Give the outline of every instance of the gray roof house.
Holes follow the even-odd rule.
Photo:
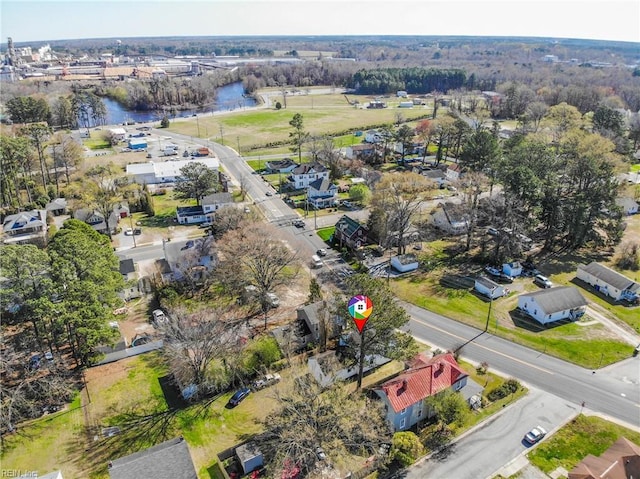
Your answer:
[[[244,474],[247,474],[263,466],[264,465],[264,461],[262,453],[255,442],[248,442],[235,448],[235,453],[242,467]]]
[[[578,265],[576,277],[592,286],[597,291],[612,298],[617,301],[624,300],[635,301],[640,295],[640,284],[609,268],[594,261],[588,265]]]
[[[344,319],[338,316],[332,315],[328,308],[326,301],[319,301],[314,303],[303,306],[297,310],[297,319],[303,322],[307,326],[302,331],[308,331],[308,336],[305,341],[319,343],[325,333],[325,328],[329,326],[329,331],[327,331],[327,339],[332,339],[338,337],[344,326]],[[326,320],[324,320],[323,314],[326,314]]]
[[[1,241],[5,244],[24,244],[29,243],[44,246],[46,243],[46,236],[48,228],[46,220],[47,214],[45,210],[30,210],[6,216],[2,225],[3,236]]]
[[[66,198],[55,198],[45,206],[46,211],[50,213],[55,216],[65,215],[67,211],[67,202]]]
[[[501,285],[484,276],[480,276],[475,278],[474,285],[474,289],[479,293],[491,299],[495,299],[503,296],[507,294],[506,289]]]
[[[145,450],[109,462],[109,473],[110,479],[138,479],[143,478],[166,479],[198,479],[187,443],[181,436],[162,443]]]
[[[317,208],[333,207],[336,203],[336,198],[338,191],[338,187],[327,178],[320,178],[308,184],[307,197],[309,204]]]
[[[103,214],[96,210],[85,208],[77,210],[73,213],[73,218],[77,219],[86,223],[95,230],[101,233],[107,234],[109,229],[113,233],[115,233],[120,217],[118,213],[114,211],[111,213],[108,219],[108,225]]]
[[[265,169],[272,173],[290,173],[299,165],[289,158],[286,158],[281,160],[275,160],[269,161],[265,163]]]
[[[521,294],[518,298],[518,308],[526,313],[534,319],[542,324],[546,324],[563,320],[575,320],[582,316],[588,303],[576,287],[563,286],[546,289],[531,293],[527,293]]]
[[[191,240],[185,240],[163,241],[163,248],[166,264],[168,266],[169,272],[162,274],[163,280],[168,281],[174,280],[179,281],[186,279],[187,274],[192,281],[197,281],[212,271],[217,264],[218,258],[214,248],[214,241],[212,236],[208,236]]]
[[[208,215],[214,212],[223,207],[227,206],[231,206],[235,204],[231,193],[227,192],[218,192],[206,196],[202,198],[201,203],[204,214]]]
[[[318,179],[324,178],[329,179],[329,170],[321,164],[316,162],[308,163],[302,164],[294,168],[291,173],[290,179],[293,184],[294,189],[303,189],[308,187],[310,183]]]
[[[444,203],[440,203],[434,211],[432,212],[431,219],[432,224],[437,228],[449,234],[460,235],[467,232],[468,224],[467,213],[461,205],[448,202]]]

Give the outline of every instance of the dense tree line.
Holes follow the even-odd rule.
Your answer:
[[[348,85],[359,93],[364,94],[387,94],[402,90],[415,94],[423,94],[435,91],[444,92],[464,87],[466,79],[465,71],[454,69],[449,70],[414,68],[386,68],[382,69],[360,70],[354,74]]]

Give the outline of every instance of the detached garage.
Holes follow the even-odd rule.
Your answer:
[[[576,320],[584,314],[588,303],[576,287],[562,286],[520,295],[518,299],[518,308],[526,313],[541,324],[546,324],[568,319],[571,320]]]

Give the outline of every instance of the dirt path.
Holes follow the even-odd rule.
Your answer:
[[[618,336],[624,341],[634,346],[640,344],[640,336],[638,335],[630,328],[620,324],[614,320],[610,319],[601,311],[606,311],[598,305],[594,303],[590,303],[587,307],[586,314],[601,323]]]

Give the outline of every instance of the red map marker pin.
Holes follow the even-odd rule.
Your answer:
[[[367,296],[361,295],[356,295],[349,300],[348,307],[349,311],[360,334],[362,334],[363,330],[370,315],[371,315],[373,306],[371,300]]]

